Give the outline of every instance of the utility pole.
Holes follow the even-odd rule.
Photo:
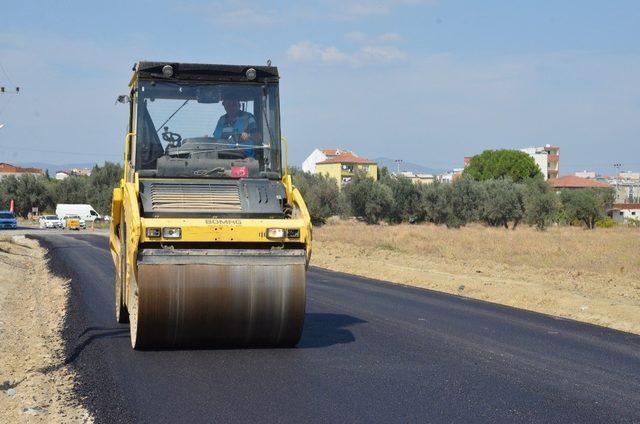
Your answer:
[[[395,162],[397,167],[397,171],[396,174],[398,175],[400,172],[400,164],[404,162],[403,161],[402,159],[395,159],[394,162]]]
[[[0,86],[0,94],[19,94],[20,92],[20,87],[15,87],[14,91],[6,88],[8,87]]]
[[[616,200],[618,200],[619,194],[619,185],[618,187],[619,181],[619,177],[620,171],[622,164],[620,163],[614,163],[613,166],[616,170],[617,174],[614,178],[615,182],[615,184]],[[625,198],[622,202],[626,202],[626,195]]]
[[[20,87],[16,86],[15,89],[16,90],[7,90],[7,88],[3,86],[0,86],[0,94],[16,94],[16,95],[20,93]],[[5,125],[4,123],[0,123],[0,129],[2,129]],[[2,112],[1,110],[0,113]]]

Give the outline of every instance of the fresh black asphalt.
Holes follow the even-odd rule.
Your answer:
[[[302,341],[296,349],[132,351],[127,326],[117,324],[114,317],[113,268],[106,237],[94,235],[50,235],[36,235],[47,248],[54,271],[71,279],[70,302],[66,328],[67,360],[78,370],[78,392],[99,422],[197,423],[204,422],[280,422],[285,423],[332,422],[475,422],[640,422],[640,336],[474,300],[312,268],[308,272],[307,316]]]

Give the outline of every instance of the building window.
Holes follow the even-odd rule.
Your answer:
[[[632,210],[631,215],[636,215],[636,213],[637,212],[633,211]]]
[[[353,165],[347,164],[342,164],[341,167],[342,171],[349,172],[353,172]]]
[[[352,178],[353,177],[342,177],[342,184],[347,184],[351,182]]]
[[[362,165],[362,167],[361,167],[363,171],[368,172],[369,168],[369,166],[367,165]]]

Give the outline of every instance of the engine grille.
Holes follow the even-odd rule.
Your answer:
[[[154,211],[217,212],[233,212],[242,210],[238,186],[236,185],[218,184],[166,184],[151,184],[150,193],[152,207]]]

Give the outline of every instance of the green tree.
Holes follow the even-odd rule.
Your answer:
[[[539,230],[544,230],[555,215],[559,208],[559,200],[557,195],[552,187],[547,182],[540,179],[533,179],[526,182],[523,195],[524,199],[525,221],[531,225],[533,225]]]
[[[479,219],[480,207],[482,200],[482,190],[480,185],[475,181],[465,178],[460,178],[452,183],[448,192],[449,200],[449,213],[445,224],[451,228],[457,228],[465,225],[469,222]]]
[[[442,184],[436,183],[422,187],[422,191],[421,208],[425,219],[438,224],[444,224],[450,228],[459,228],[467,223],[478,219],[482,198],[482,190],[478,182],[468,179],[461,178],[455,181],[451,184]]]
[[[583,189],[563,190],[561,193],[561,199],[565,213],[569,220],[577,220],[581,221],[590,229],[594,229],[598,220],[606,216],[606,211],[611,205],[614,198],[614,194],[611,189],[581,188]]]
[[[351,182],[344,186],[343,190],[352,212],[356,216],[362,217],[368,224],[376,224],[381,220],[389,218],[389,212],[393,205],[393,193],[389,187],[361,174],[356,174],[353,178]]]
[[[420,212],[419,219],[428,221],[437,224],[444,224],[446,221],[448,212],[447,195],[445,192],[450,189],[449,185],[436,182],[432,184],[424,185],[420,186],[421,200]]]
[[[50,188],[51,196],[55,204],[61,203],[82,204],[88,203],[88,198],[89,178],[85,176],[69,176],[63,180],[50,182],[52,183]]]
[[[515,150],[501,149],[503,150],[486,150],[479,155],[474,156],[463,172],[463,176],[469,178],[480,181],[503,178],[509,178],[515,182],[520,182],[530,178],[542,178],[541,171],[531,156],[521,151]]]
[[[485,181],[481,184],[482,194],[482,199],[480,213],[481,219],[491,226],[500,226],[509,227],[509,222],[513,221],[513,228],[514,230],[524,215],[522,187],[507,179],[494,179]]]
[[[313,224],[320,224],[324,223],[328,217],[343,213],[342,200],[336,181],[322,174],[311,174],[295,169],[291,169],[292,179],[294,186],[301,192],[310,214]]]
[[[117,187],[121,178],[123,177],[123,170],[120,164],[116,164],[111,162],[105,162],[103,166],[94,166],[89,181],[87,188],[87,198],[86,202],[92,205],[99,214],[111,214],[111,208],[113,188]]]
[[[419,214],[421,199],[421,195],[419,187],[406,177],[398,176],[390,176],[386,175],[380,182],[391,189],[393,199],[393,203],[389,211],[388,216],[389,221],[395,223],[406,222],[413,218],[417,218]]]
[[[47,179],[43,176],[38,176],[31,174],[23,174],[18,177],[10,176],[3,178],[0,182],[0,202],[8,207],[11,199],[13,199],[16,214],[25,217],[35,206],[40,211],[44,211],[52,206],[52,200],[50,196],[50,192],[47,186]]]

